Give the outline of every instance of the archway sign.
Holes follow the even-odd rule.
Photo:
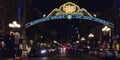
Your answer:
[[[99,19],[92,16],[86,9],[82,8],[81,8],[77,5],[71,2],[68,2],[66,3],[61,6],[60,7],[59,9],[55,8],[49,15],[43,18],[30,22],[29,22],[25,24],[26,28],[34,25],[42,22],[54,20],[63,19],[69,19],[67,20],[76,19],[85,20],[89,20],[103,24],[108,26],[112,28],[114,27],[114,24],[105,20]]]

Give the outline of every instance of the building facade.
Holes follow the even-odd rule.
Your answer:
[[[0,0],[0,32],[8,32],[9,30],[8,24],[14,20],[17,20],[17,11],[18,1],[16,0]]]

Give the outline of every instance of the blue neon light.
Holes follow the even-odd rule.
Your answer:
[[[107,25],[111,27],[114,27],[114,24],[110,22],[100,19],[93,17],[88,16],[74,15],[58,15],[56,16],[52,16],[43,18],[30,22],[26,24],[26,27],[29,27],[36,24],[47,21],[61,19],[73,19],[71,18],[80,19],[89,20],[97,22],[102,24]]]
[[[18,9],[18,20],[20,20],[21,13],[22,5],[22,0],[19,0]]]

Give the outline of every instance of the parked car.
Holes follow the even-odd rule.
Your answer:
[[[102,49],[99,53],[98,57],[103,58],[109,60],[114,60],[115,59],[115,55],[114,50],[106,48],[107,49]]]
[[[93,48],[89,50],[89,54],[91,55],[98,56],[99,52],[99,48]]]
[[[106,56],[106,54],[104,50],[105,49],[100,49],[99,52],[99,53],[98,57],[103,58],[107,57]]]
[[[115,59],[115,54],[113,50],[111,49],[105,48],[107,49],[99,48],[92,48],[89,52],[90,55],[96,56],[100,58],[107,59]]]
[[[120,59],[120,51],[118,51],[118,53],[116,55],[116,59]]]

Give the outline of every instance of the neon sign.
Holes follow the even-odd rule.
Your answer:
[[[62,19],[69,19],[67,20],[72,19],[80,19],[89,20],[100,23],[106,25],[111,26],[109,27],[114,27],[114,24],[110,22],[100,19],[93,17],[88,16],[74,15],[58,15],[56,16],[52,16],[39,19],[25,24],[27,28],[28,27],[29,27],[36,24],[47,21],[55,20]]]

